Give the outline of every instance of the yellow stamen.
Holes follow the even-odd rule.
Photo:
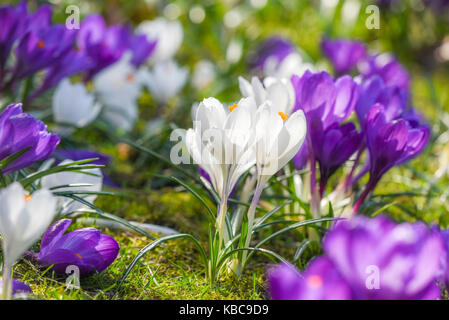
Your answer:
[[[306,282],[309,288],[314,289],[320,288],[322,286],[323,282],[322,278],[320,276],[316,275],[312,275],[312,276],[307,277]]]
[[[236,107],[237,109],[238,105],[236,104],[234,104],[228,107],[231,113]]]
[[[288,119],[289,116],[288,115],[283,113],[284,112],[280,112],[278,113],[279,115],[282,119],[283,121],[284,119],[284,121]]]
[[[44,48],[45,44],[42,40],[39,40],[37,46],[38,44],[38,48],[40,49]]]
[[[76,256],[80,259],[82,259],[82,256],[78,253],[76,253]]]
[[[25,201],[27,202],[31,200],[32,198],[33,197],[29,194],[28,194],[24,196]]]

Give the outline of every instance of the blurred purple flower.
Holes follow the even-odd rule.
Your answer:
[[[17,7],[11,6],[9,5],[0,7],[0,23],[2,27],[0,29],[0,83],[3,76],[5,66],[11,50],[15,42],[23,35],[26,30],[27,22],[27,14],[26,1],[22,1]]]
[[[11,104],[3,110],[0,116],[0,161],[28,147],[32,148],[26,152],[3,168],[2,173],[7,174],[27,167],[33,163],[47,158],[53,153],[60,141],[59,137],[54,134],[48,133],[46,125],[27,113],[22,113],[22,104]]]
[[[92,67],[93,65],[91,60],[86,56],[80,52],[73,50],[71,50],[60,59],[51,65],[47,70],[45,74],[44,79],[41,85],[36,90],[32,92],[28,98],[28,102],[32,101],[36,97],[43,93],[45,91],[57,85],[61,80],[74,74],[82,72]]]
[[[153,53],[156,48],[157,40],[151,41],[147,40],[146,35],[137,35],[132,37],[129,44],[129,49],[132,53],[132,57],[130,62],[136,67],[138,67],[144,63]]]
[[[77,45],[80,50],[91,59],[93,67],[89,69],[86,75],[86,80],[90,80],[95,74],[118,61],[127,50],[131,50],[132,56],[131,63],[137,67],[146,61],[154,51],[156,45],[156,41],[151,42],[147,40],[145,36],[134,36],[129,28],[125,26],[114,25],[108,27],[105,22],[102,16],[96,14],[92,14],[83,20],[81,27],[77,36]]]
[[[69,30],[63,25],[55,25],[47,28],[34,30],[27,32],[19,42],[16,51],[17,62],[14,71],[13,79],[22,79],[36,72],[50,67],[62,59],[72,50],[76,33],[75,30]]]
[[[385,115],[385,107],[379,104],[375,104],[370,110],[368,114],[365,127],[366,141],[369,153],[370,168],[369,166],[370,177],[364,191],[357,202],[354,206],[354,214],[358,209],[368,195],[375,187],[383,175],[394,166],[401,164],[411,159],[416,156],[423,150],[427,143],[430,133],[429,128],[425,125],[420,125],[416,123],[410,123],[404,119],[388,121]]]
[[[128,47],[130,34],[127,28],[120,26],[113,26],[107,27],[103,17],[97,14],[92,14],[83,20],[77,36],[77,43],[79,50],[89,57],[93,63],[93,67],[86,73],[86,80],[89,80],[98,72],[119,60]]]
[[[119,244],[111,237],[102,233],[98,230],[94,228],[82,228],[63,235],[72,222],[71,218],[58,221],[51,226],[43,236],[41,243],[41,249],[39,253],[33,255],[37,260],[40,265],[45,266],[54,265],[53,270],[59,274],[65,274],[66,267],[70,265],[76,265],[80,270],[80,275],[85,276],[93,272],[101,272],[114,262],[119,252]]]
[[[443,242],[439,234],[431,230],[423,223],[410,223],[396,224],[385,217],[381,216],[371,219],[361,216],[357,216],[347,221],[339,222],[336,226],[326,237],[323,244],[324,251],[334,264],[337,269],[353,290],[353,299],[438,299],[441,293],[435,280],[440,276],[442,259],[445,255]],[[375,281],[371,282],[370,276],[379,276],[378,290],[375,288]],[[374,286],[368,288],[367,283]]]
[[[369,57],[361,63],[359,65],[359,70],[365,79],[367,79],[374,75],[380,76],[383,80],[386,86],[393,86],[398,87],[408,92],[409,88],[409,83],[410,79],[408,74],[404,67],[397,61],[395,57],[388,53],[382,53],[384,54],[373,55]]]
[[[18,294],[22,294],[25,293],[25,294],[29,293],[33,293],[32,289],[29,286],[22,282],[18,280],[14,279],[12,279],[12,292],[13,296]],[[3,280],[1,278],[0,280],[0,288],[2,288],[3,284]],[[0,290],[1,293],[1,289]]]
[[[55,163],[58,164],[64,160],[68,159],[73,161],[77,161],[87,159],[99,158],[97,160],[92,161],[88,164],[102,165],[106,166],[108,164],[112,161],[112,157],[98,152],[86,149],[64,149],[62,150],[57,150],[54,154],[58,161]],[[121,187],[114,181],[105,173],[104,169],[102,169],[103,179],[104,184],[110,187],[115,188]]]
[[[331,61],[337,74],[343,74],[348,72],[356,66],[358,62],[364,59],[366,55],[366,51],[365,47],[363,43],[359,41],[354,41],[343,39],[330,39],[324,38],[322,41],[322,49],[326,55]]]
[[[443,262],[446,257],[443,241],[439,233],[432,230],[422,223],[412,223],[396,224],[390,220],[381,216],[371,219],[362,216],[358,216],[345,221],[337,222],[336,226],[325,238],[323,244],[325,255],[314,259],[301,275],[289,266],[281,265],[269,273],[270,292],[273,299],[352,299],[357,300],[392,299],[408,299],[412,300],[437,299],[442,295],[436,281],[441,278]]]
[[[442,237],[446,251],[446,261],[444,261],[442,270],[443,276],[442,274],[442,279],[446,286],[446,288],[449,288],[449,229],[447,229],[439,230],[439,227],[434,227],[434,230],[438,231]]]
[[[274,268],[268,271],[268,278],[270,295],[273,300],[347,300],[351,298],[351,291],[349,287],[335,268],[330,260],[325,257],[318,257],[313,260],[305,272],[301,274],[291,265],[281,264]]]
[[[408,104],[408,96],[406,91],[397,86],[387,86],[382,78],[378,75],[375,75],[363,81],[360,85],[360,95],[357,103],[355,109],[361,125],[363,129],[365,125],[366,118],[372,106],[378,103],[382,104],[385,109],[385,116],[387,121],[392,121],[402,115],[406,109]]]
[[[289,54],[295,51],[295,47],[289,40],[284,38],[280,36],[274,36],[265,40],[259,45],[255,51],[249,58],[249,63],[252,68],[256,69],[263,70],[266,62],[270,60],[274,61],[278,64],[282,62]]]

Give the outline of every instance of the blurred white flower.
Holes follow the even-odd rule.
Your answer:
[[[200,60],[195,66],[195,68],[192,77],[192,82],[193,86],[199,90],[203,89],[210,85],[214,80],[216,75],[215,68],[215,66],[211,61],[207,60]]]
[[[156,62],[171,59],[175,55],[182,43],[183,39],[183,31],[182,24],[178,21],[169,21],[161,17],[154,20],[148,21],[144,21],[137,27],[136,32],[140,34],[145,34],[149,40],[157,39],[156,49],[151,58],[151,60]]]
[[[229,44],[226,51],[226,59],[229,63],[233,64],[238,62],[241,58],[243,53],[243,45],[241,41],[236,39],[233,39]]]
[[[13,265],[20,257],[28,249],[37,241],[49,226],[55,216],[56,210],[56,199],[49,190],[43,189],[36,191],[31,195],[17,182],[14,183],[0,191],[0,234],[2,238],[3,258],[3,278],[5,291],[3,291],[3,297],[7,299],[11,297],[11,274]]]
[[[143,71],[135,68],[130,62],[131,55],[127,52],[119,61],[99,73],[93,80],[95,92],[97,93],[99,101],[104,105],[103,114],[104,118],[117,128],[127,131],[132,129],[138,116],[137,100],[141,93],[142,87],[142,81],[141,76]]]
[[[313,72],[315,69],[313,65],[304,61],[300,54],[296,52],[291,53],[280,62],[279,63],[275,57],[268,58],[264,65],[264,69],[263,72],[266,77],[285,78],[290,79],[293,74],[300,76],[306,71],[309,70]]]
[[[141,78],[144,85],[147,86],[154,99],[159,103],[166,103],[173,97],[178,94],[180,90],[184,87],[188,77],[188,72],[187,68],[181,68],[174,60],[167,60],[169,61],[157,62],[151,70],[144,70],[142,73]]]
[[[263,80],[263,84],[256,76],[251,79],[251,83],[242,77],[239,77],[239,85],[241,93],[245,97],[253,97],[259,107],[261,105],[266,101],[271,101],[273,108],[275,108],[276,113],[281,112],[285,114],[290,114],[293,109],[295,102],[295,96],[294,89],[290,81],[285,78],[280,78],[268,77]]]
[[[74,185],[78,184],[81,186],[73,186],[57,188],[56,191],[78,191],[82,192],[84,191],[97,192],[101,191],[103,183],[103,178],[101,170],[102,169],[97,168],[93,169],[86,169],[82,171],[86,173],[66,171],[67,172],[60,172],[46,176],[41,179],[41,184],[43,188],[50,189],[60,186],[69,185]],[[58,206],[62,209],[61,212],[66,213],[73,212],[87,207],[83,204],[66,197],[58,197]],[[94,194],[92,195],[78,195],[89,203],[93,203],[98,196]],[[71,160],[64,160],[60,165],[68,164],[74,162]]]
[[[98,115],[101,109],[101,105],[95,102],[95,96],[87,91],[86,87],[81,83],[72,84],[69,79],[63,79],[57,87],[53,96],[53,101],[52,105],[54,118],[55,122],[62,124],[66,124],[81,128],[92,122]]]

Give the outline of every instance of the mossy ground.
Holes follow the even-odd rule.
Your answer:
[[[174,240],[156,248],[148,253],[136,266],[123,284],[119,285],[120,280],[124,272],[138,252],[152,240],[130,231],[118,231],[102,230],[117,240],[120,246],[120,251],[117,259],[107,270],[100,274],[96,274],[81,280],[81,290],[67,288],[65,276],[58,276],[51,270],[39,269],[33,262],[26,258],[22,259],[14,268],[14,277],[30,285],[37,299],[260,299],[265,297],[266,290],[264,280],[265,264],[255,262],[241,278],[231,277],[219,281],[215,287],[211,288],[205,278],[204,267],[200,260],[199,253],[193,245],[186,240]],[[200,211],[193,212],[198,209],[194,204],[187,212],[182,208],[189,208],[185,202],[189,203],[189,196],[184,193],[167,192],[157,195],[157,201],[150,195],[135,196],[131,199],[127,198],[109,197],[104,196],[97,200],[97,205],[103,205],[103,210],[118,209],[114,212],[128,212],[124,217],[136,221],[149,221],[166,225],[170,225],[186,232],[197,230],[205,224]],[[69,230],[83,227],[76,222]],[[37,246],[33,249],[38,250]]]

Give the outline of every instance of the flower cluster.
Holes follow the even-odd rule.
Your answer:
[[[293,111],[303,110],[307,121],[307,133],[306,142],[292,160],[298,170],[310,167],[310,193],[313,216],[320,216],[320,204],[332,175],[352,158],[354,163],[348,175],[343,189],[345,193],[369,171],[370,177],[365,189],[354,206],[353,213],[357,212],[366,198],[374,189],[383,175],[390,169],[413,158],[423,150],[429,138],[430,131],[422,116],[410,105],[409,78],[404,68],[390,54],[370,54],[362,42],[342,39],[333,40],[325,38],[322,43],[323,50],[332,62],[337,73],[342,76],[334,78],[326,72],[297,71],[291,77],[290,81],[284,78],[266,78],[263,86],[256,77],[251,84],[241,78],[241,91],[246,96],[254,96],[256,101],[273,100],[280,110],[291,110],[291,101],[294,100]],[[287,41],[279,38],[272,38],[262,45],[253,59],[255,67],[262,68],[266,65],[277,65],[286,59],[294,51]],[[342,74],[358,67],[359,73],[357,77]],[[315,171],[318,164],[320,173],[319,182]],[[358,173],[356,172],[361,160],[365,159]],[[358,124],[353,119],[353,113],[357,114]]]

